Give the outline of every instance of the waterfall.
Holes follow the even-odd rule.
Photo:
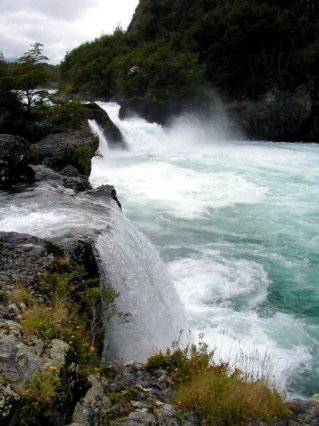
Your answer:
[[[186,336],[187,326],[183,307],[169,279],[163,264],[153,246],[117,208],[111,208],[109,212],[110,225],[108,231],[101,234],[98,239],[97,244],[102,272],[102,282],[105,288],[112,288],[119,293],[116,303],[117,309],[123,313],[129,313],[128,322],[123,321],[121,317],[113,317],[107,327],[104,356],[106,360],[119,359],[124,361],[133,360],[143,361],[155,350],[168,348],[177,337],[181,329]]]

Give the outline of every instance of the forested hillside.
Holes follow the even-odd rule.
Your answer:
[[[254,98],[272,87],[287,91],[292,90],[301,85],[311,87],[318,82],[319,50],[319,0],[141,0],[127,32],[117,29],[113,35],[105,35],[94,41],[83,44],[67,54],[61,66],[63,81],[70,83],[76,91],[87,92],[107,98],[117,95],[126,97],[143,96],[156,99],[181,98],[200,92],[203,88],[217,90],[224,97],[235,98],[244,94]]]

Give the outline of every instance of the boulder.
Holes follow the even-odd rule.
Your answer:
[[[22,333],[22,329],[20,324],[16,322],[8,320],[0,320],[0,373],[1,377],[0,390],[0,424],[5,424],[16,425],[20,424],[19,419],[19,413],[21,397],[18,389],[27,389],[28,385],[37,374],[52,372],[61,379],[61,383],[65,391],[65,396],[63,402],[58,400],[55,404],[64,406],[57,418],[55,423],[51,421],[50,424],[64,424],[64,421],[68,418],[73,399],[72,391],[76,386],[78,380],[75,361],[76,359],[75,354],[68,344],[58,339],[54,339],[48,344],[42,340],[34,336],[27,336]]]
[[[227,115],[229,120],[229,127],[230,133],[236,134],[236,130],[242,130],[247,138],[257,140],[284,141],[288,142],[301,141],[307,139],[305,134],[302,129],[310,116],[312,107],[312,102],[310,94],[300,89],[300,90],[293,94],[275,90],[267,93],[264,97],[258,100],[244,99],[232,102],[225,106]]]
[[[91,160],[98,148],[98,139],[92,133],[89,128],[87,123],[83,123],[83,125],[80,129],[74,130],[69,130],[64,132],[53,134],[49,134],[38,142],[35,145],[38,152],[37,164],[41,164],[52,169],[57,172],[61,172],[66,167],[71,165],[80,173],[85,176],[89,176],[91,171]]]
[[[89,119],[94,119],[101,128],[106,139],[107,139],[109,147],[112,149],[128,149],[123,136],[121,132],[115,124],[111,120],[106,112],[100,106],[93,102],[85,104],[85,106],[88,110],[87,117]]]
[[[21,326],[19,323],[9,320],[1,320],[0,325],[0,373],[8,382],[13,383],[25,384],[31,380],[35,372],[48,372],[50,367],[54,366],[56,374],[61,375],[66,369],[70,368],[70,372],[74,373],[74,366],[71,361],[72,358],[69,353],[71,349],[67,343],[57,339],[53,339],[49,345],[45,345],[44,341],[36,337],[32,336],[27,338],[22,333]]]
[[[19,136],[15,136],[2,134],[0,137],[0,188],[8,188],[12,185],[23,182],[29,183],[34,181],[34,172],[29,165],[29,163],[32,157],[32,151],[31,146],[28,141]]]
[[[37,165],[35,166],[31,166],[35,174],[34,178],[36,182],[46,181],[50,181],[57,184],[73,190],[76,192],[85,191],[91,189],[91,186],[89,182],[87,177],[79,172],[74,166],[69,165],[63,168],[59,174],[52,169],[43,165]]]
[[[121,107],[119,113],[119,117],[122,119],[129,118],[135,116],[139,116],[143,118],[147,121],[151,123],[155,122],[162,125],[166,124],[170,117],[178,112],[176,106],[170,105],[166,102],[160,101],[153,99],[148,99],[141,97],[134,97],[126,100],[122,102]]]
[[[94,243],[89,239],[81,239],[71,236],[68,238],[59,238],[48,240],[21,233],[11,232],[0,232],[0,290],[9,291],[18,282],[23,282],[26,286],[35,287],[36,285],[38,276],[42,273],[51,269],[54,265],[57,258],[68,256],[74,264],[83,266],[87,272],[92,277],[96,277],[98,273],[98,269],[95,258]]]
[[[88,378],[88,382],[90,387],[82,400],[77,403],[73,414],[71,426],[81,426],[85,425],[94,426],[103,426],[109,424],[107,418],[107,412],[111,405],[111,401],[106,394],[106,386],[107,382],[105,379],[91,375]]]
[[[10,232],[0,232],[0,289],[4,291],[9,291],[18,282],[23,282],[27,286],[33,287],[36,283],[38,274],[50,269],[56,256],[63,256],[63,250],[57,246],[45,240],[25,234]]]
[[[101,198],[103,199],[110,198],[114,200],[119,208],[122,210],[122,209],[121,205],[117,197],[117,193],[113,185],[102,185],[97,188],[92,190],[86,191],[86,195],[89,195],[90,197],[97,198]]]

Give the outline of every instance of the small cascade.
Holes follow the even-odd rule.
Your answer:
[[[130,314],[127,322],[116,316],[111,319],[111,324],[107,328],[104,356],[106,360],[119,359],[123,361],[135,360],[144,361],[153,351],[170,347],[182,330],[183,339],[186,339],[188,328],[182,304],[169,279],[163,264],[152,245],[117,208],[111,207],[109,211],[110,223],[108,231],[100,235],[97,242],[97,248],[99,253],[103,284],[106,289],[112,287],[120,295],[116,299],[116,306],[120,312]]]

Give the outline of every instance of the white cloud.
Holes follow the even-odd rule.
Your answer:
[[[6,58],[16,58],[22,55],[35,41],[44,44],[44,52],[50,59],[50,63],[57,63],[62,59],[65,53],[83,42],[92,40],[100,35],[111,33],[118,24],[126,28],[138,3],[138,0],[0,0],[0,47],[3,51]]]

